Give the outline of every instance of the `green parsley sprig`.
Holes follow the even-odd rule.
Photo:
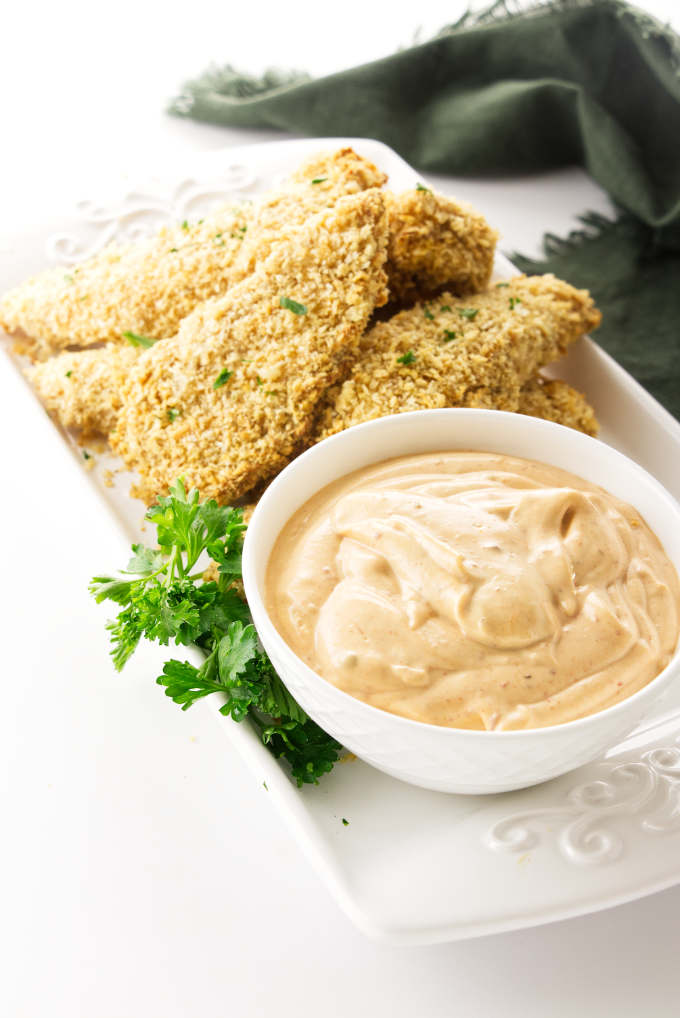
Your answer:
[[[279,302],[279,306],[292,312],[296,315],[306,315],[308,311],[307,307],[303,304],[292,299],[286,296],[281,296]]]
[[[156,339],[147,337],[129,330],[122,333],[123,337],[133,346],[145,349],[151,348],[157,341]]]
[[[225,385],[228,380],[232,377],[233,373],[230,369],[224,368],[220,372],[214,381],[212,387],[214,391],[220,388]]]
[[[214,500],[200,502],[197,489],[187,492],[181,479],[145,515],[157,529],[157,548],[133,544],[133,555],[126,570],[114,576],[94,576],[89,588],[98,603],[112,600],[122,610],[106,625],[111,634],[113,663],[120,671],[142,640],[200,648],[204,659],[200,667],[174,658],[166,662],[156,682],[165,688],[166,695],[185,710],[198,700],[218,691],[225,700],[219,711],[239,722],[248,717],[273,755],[286,761],[297,784],[312,783],[331,770],[341,751],[340,745],[309,718],[282,683],[261,646],[246,603],[239,589],[244,526],[241,509],[218,506]],[[206,557],[217,565],[217,580],[206,579],[199,559]]]
[[[409,349],[407,352],[397,358],[397,363],[402,364],[407,366],[412,364],[416,361],[417,357],[413,350]]]

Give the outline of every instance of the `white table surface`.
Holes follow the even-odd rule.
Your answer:
[[[4,485],[0,511],[3,540],[1,611],[4,635],[0,721],[0,1014],[13,1018],[252,1018],[263,1014],[440,1018],[447,1016],[672,1018],[680,1012],[680,887],[592,916],[525,931],[432,948],[399,949],[371,944],[341,915],[245,766],[206,712],[182,714],[152,682],[163,654],[146,647],[119,677],[109,664],[103,610],[94,606],[85,589],[92,572],[118,565],[124,552],[105,515],[82,519],[73,489],[50,454],[48,430],[5,360],[0,361],[0,416]],[[384,26],[381,13],[357,2],[343,4],[344,18],[327,31],[319,4],[253,5],[237,12],[199,0],[190,7],[123,1],[94,16],[95,7],[70,0],[60,5],[15,7],[0,69],[4,136],[0,197],[0,236],[77,199],[98,194],[178,155],[278,136],[274,133],[225,130],[164,117],[158,110],[179,82],[212,60],[230,59],[251,70],[272,62],[323,71],[383,54],[412,37],[413,14],[395,16]],[[535,252],[544,230],[565,234],[583,209],[610,210],[606,196],[579,170],[569,170],[530,178],[478,181],[429,178],[452,195],[461,187],[502,232],[502,249]],[[420,20],[428,31],[454,18],[462,4],[430,3]],[[658,0],[645,6],[678,21],[675,5]]]

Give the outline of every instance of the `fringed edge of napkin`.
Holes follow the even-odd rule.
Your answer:
[[[620,17],[632,19],[643,38],[653,38],[664,41],[668,45],[670,63],[675,73],[680,74],[680,42],[676,34],[652,15],[621,0],[504,0],[495,0],[489,6],[476,10],[470,8],[456,21],[444,27],[433,36],[433,40],[506,22],[596,6],[609,7]],[[268,97],[312,80],[312,76],[303,71],[269,68],[260,76],[241,71],[229,63],[222,66],[213,65],[198,77],[184,83],[179,94],[168,103],[167,112],[173,115],[191,117],[197,101],[210,97],[217,97],[236,106],[254,99]],[[411,45],[427,45],[431,40],[420,40],[418,31]]]

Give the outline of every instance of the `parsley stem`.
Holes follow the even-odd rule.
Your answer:
[[[187,550],[187,559],[186,566],[183,566],[182,571],[182,577],[186,577],[187,573],[193,568],[197,561],[200,556],[202,549],[198,548],[194,554],[191,556]]]
[[[165,580],[165,587],[169,587],[174,579],[175,568],[178,558],[178,549],[177,545],[173,545],[172,551],[168,563],[168,569]]]

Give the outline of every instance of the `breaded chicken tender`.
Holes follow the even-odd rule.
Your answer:
[[[337,382],[345,349],[356,348],[374,307],[386,301],[386,218],[382,193],[375,189],[341,199],[335,207],[320,212],[286,244],[277,244],[266,261],[249,277],[215,301],[205,303],[183,322],[177,335],[144,352],[133,367],[122,393],[122,407],[111,445],[140,476],[139,496],[149,501],[181,475],[205,497],[227,502],[236,499],[284,466],[313,427],[315,408],[325,389]]]
[[[561,380],[548,380],[539,375],[527,381],[521,390],[517,412],[544,419],[567,426],[593,436],[597,434],[599,427],[593,409],[586,400],[585,396]],[[249,521],[260,498],[273,478],[270,478],[253,491],[249,492],[243,505],[244,521]],[[306,444],[308,448],[317,443],[312,441]]]
[[[155,237],[131,245],[111,245],[73,269],[54,268],[42,273],[0,298],[0,327],[11,333],[19,330],[33,342],[32,355],[38,359],[71,346],[88,347],[104,342],[125,342],[123,332],[130,331],[156,340],[175,335],[181,321],[203,301],[223,294],[230,285],[246,277],[288,231],[305,223],[314,213],[332,205],[342,196],[384,184],[385,176],[369,161],[347,148],[317,155],[302,165],[278,191],[262,198],[255,204],[224,208],[196,223],[163,228]]]
[[[65,427],[79,430],[83,438],[108,435],[114,429],[121,404],[121,390],[126,377],[137,360],[140,350],[130,345],[108,344],[103,347],[85,351],[65,352],[28,368],[26,373],[49,413]]]
[[[601,317],[587,291],[580,291],[550,275],[531,277],[520,276],[475,296],[460,299],[445,293],[432,302],[418,305],[374,326],[363,337],[347,380],[325,395],[315,435],[317,440],[364,421],[409,410],[454,406],[483,407],[512,411],[518,410],[522,386],[544,365],[563,355],[569,344],[599,324]]]
[[[574,389],[563,380],[549,380],[538,376],[525,384],[521,390],[519,404],[517,409],[519,413],[544,419],[578,430],[592,436],[597,435],[599,427],[595,413],[583,394]]]
[[[423,189],[387,195],[389,239],[387,268],[391,301],[402,306],[430,297],[445,289],[460,296],[481,291],[487,287],[491,274],[498,235],[478,212],[447,197]]]
[[[47,409],[64,426],[81,431],[84,438],[92,435],[105,436],[114,428],[121,403],[120,389],[141,351],[135,347],[110,344],[102,348],[78,352],[66,352],[28,369],[27,374]],[[503,392],[498,406],[492,403],[483,392],[481,399],[472,396],[472,403],[495,409],[515,409],[519,412],[561,423],[593,435],[597,433],[598,427],[594,412],[583,396],[565,383],[536,377],[526,382],[520,391],[518,406]],[[423,392],[422,408],[431,407],[431,391],[426,388]],[[343,361],[353,361],[356,372],[356,352],[351,347]],[[328,414],[328,396],[324,401],[324,412]],[[331,398],[337,398],[337,387]]]
[[[332,153],[319,153],[304,163],[289,177],[283,190],[266,195],[254,205],[251,225],[235,263],[232,278],[234,283],[249,276],[269,254],[274,244],[289,237],[291,230],[302,226],[317,212],[334,205],[340,197],[361,192],[371,188],[382,187],[388,178],[369,161],[361,157],[351,148],[344,148]]]
[[[458,293],[487,280],[493,258],[495,235],[481,217],[440,196],[416,191],[399,195],[385,193],[388,215],[388,268],[390,295],[401,300],[416,287],[424,293],[438,288],[448,282]],[[381,185],[386,178],[370,163],[360,158],[349,148],[330,155],[319,155],[302,166],[288,181],[286,190],[270,196],[254,207],[246,234],[245,227],[239,253],[223,283],[226,290],[237,277],[246,278],[270,252],[274,243],[281,242],[304,223],[315,209],[332,205],[343,191],[350,193]],[[50,412],[65,426],[84,430],[84,434],[107,434],[113,427],[120,404],[119,387],[123,376],[142,349],[113,344],[100,350],[62,354],[68,360],[38,367],[29,375]],[[65,371],[71,370],[69,385],[64,382]],[[146,331],[155,335],[157,329],[152,324]]]
[[[122,333],[130,331],[156,340],[176,333],[180,321],[202,301],[222,293],[229,283],[231,269],[249,223],[249,208],[224,208],[198,223],[165,227],[155,237],[127,245],[109,245],[98,254],[71,269],[51,268],[0,298],[0,326],[9,332],[20,331],[33,341],[32,355],[38,359],[72,346],[88,347],[108,341],[126,343]]]

